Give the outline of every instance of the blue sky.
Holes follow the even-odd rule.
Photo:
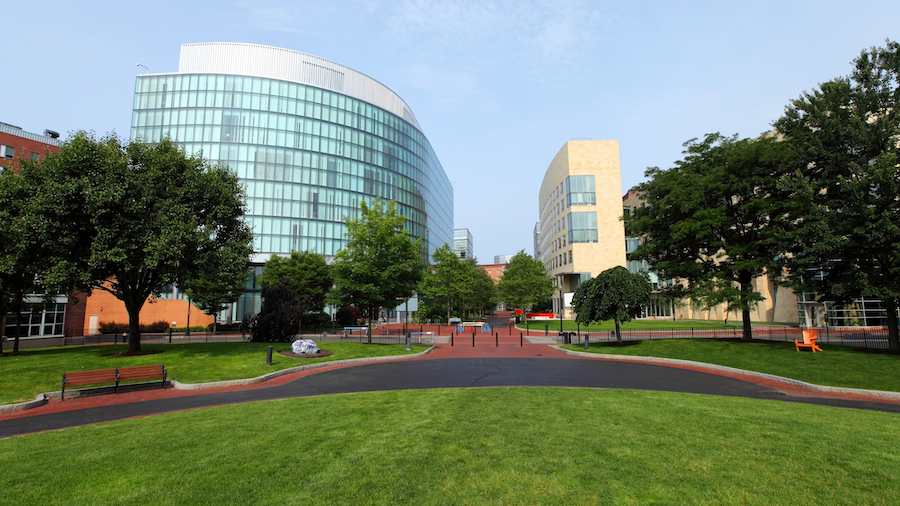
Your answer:
[[[153,72],[176,72],[182,42],[247,42],[287,48],[326,58],[369,75],[391,88],[411,106],[455,187],[455,226],[472,230],[478,260],[489,264],[495,255],[532,250],[532,230],[538,215],[537,194],[547,165],[569,139],[614,139],[619,140],[623,191],[642,181],[647,166],[671,167],[686,140],[715,131],[749,138],[769,129],[789,101],[822,82],[850,73],[850,61],[866,48],[900,38],[900,1],[808,1],[700,2],[391,0],[299,1],[160,1],[150,2],[14,2],[4,7],[1,45],[6,67],[0,79],[0,120],[39,133],[47,128],[67,134],[80,129],[129,135],[134,82],[141,62]]]

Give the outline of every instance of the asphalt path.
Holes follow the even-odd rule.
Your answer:
[[[0,438],[176,411],[247,402],[343,393],[411,389],[527,386],[532,387],[570,387],[648,390],[742,397],[797,402],[900,413],[900,404],[883,403],[790,394],[753,382],[692,370],[649,364],[601,360],[545,357],[519,358],[496,357],[492,358],[460,358],[380,362],[326,371],[302,377],[278,386],[164,398],[23,417],[0,421]]]

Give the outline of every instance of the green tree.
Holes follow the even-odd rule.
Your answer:
[[[262,305],[259,313],[250,318],[248,325],[252,342],[290,342],[299,328],[303,305],[308,297],[298,297],[297,293],[292,289],[290,278],[284,276],[275,283],[263,283],[262,288]]]
[[[793,172],[785,186],[791,190],[791,211],[795,217],[792,246],[784,257],[792,283],[799,290],[816,292],[827,300],[844,302],[861,296],[879,298],[885,303],[890,351],[900,353],[897,312],[900,301],[900,166],[898,162],[898,143],[900,139],[900,44],[888,40],[885,47],[863,51],[854,61],[851,75],[830,81],[792,101],[775,126],[785,137],[793,155]]]
[[[422,293],[426,298],[443,301],[446,307],[447,321],[449,321],[451,307],[455,305],[458,310],[462,311],[463,302],[471,297],[473,287],[472,282],[473,278],[470,272],[471,266],[461,259],[450,248],[446,243],[436,250],[432,256],[433,262],[426,270],[422,287]]]
[[[686,295],[701,306],[709,308],[722,303],[742,313],[744,339],[752,338],[750,311],[765,298],[753,287],[752,280],[773,270],[776,256],[782,247],[783,231],[782,224],[787,217],[783,203],[785,194],[778,186],[786,167],[786,148],[772,137],[764,136],[754,140],[722,136],[717,133],[707,135],[702,141],[692,140],[685,143],[685,158],[668,171],[652,167],[646,171],[647,181],[637,186],[648,206],[634,210],[626,220],[631,234],[642,237],[642,242],[631,258],[647,260],[660,277],[676,279],[676,295]]]
[[[327,264],[324,255],[311,252],[302,252],[292,251],[289,257],[274,255],[265,263],[263,272],[259,279],[261,283],[274,285],[283,277],[287,277],[290,281],[290,286],[298,295],[303,294],[300,298],[303,302],[301,309],[301,313],[318,312],[324,308],[326,301],[326,297],[332,286],[331,267]]]
[[[471,268],[470,272],[472,289],[471,302],[472,307],[478,309],[480,314],[484,314],[486,307],[493,307],[497,301],[497,287],[494,281],[484,269],[478,268],[474,259],[470,263]]]
[[[198,157],[186,155],[183,149],[167,138],[154,145],[135,142],[124,145],[113,135],[99,139],[80,131],[62,145],[59,153],[51,153],[43,160],[25,162],[22,169],[30,194],[27,211],[31,232],[42,245],[38,253],[46,266],[41,275],[49,286],[63,286],[88,293],[96,289],[106,290],[123,301],[129,316],[129,352],[141,352],[139,313],[148,297],[159,294],[162,287],[171,284],[187,286],[205,270],[218,269],[220,277],[235,276],[234,282],[246,275],[249,256],[252,252],[252,233],[243,219],[245,205],[243,191],[236,176],[225,165],[214,165]]]
[[[642,272],[632,273],[622,266],[616,266],[602,272],[595,277],[581,284],[573,295],[572,304],[576,315],[576,322],[587,325],[596,322],[614,319],[617,343],[622,344],[620,323],[629,321],[640,316],[643,307],[649,305],[652,288],[646,274]]]
[[[29,252],[30,246],[26,238],[26,229],[22,211],[22,204],[26,202],[27,193],[22,176],[9,169],[0,168],[0,325],[8,313],[17,313],[16,334],[14,338],[13,353],[18,352],[21,323],[19,316],[24,308],[24,300],[27,293],[34,287],[35,275],[34,264],[35,256]],[[0,326],[0,336],[5,328]]]
[[[509,262],[497,286],[498,297],[510,306],[524,311],[551,296],[554,290],[554,280],[546,271],[542,263],[534,259],[522,250],[515,255]]]
[[[334,286],[328,298],[336,305],[351,305],[359,308],[368,320],[367,342],[371,343],[371,323],[383,308],[393,308],[413,295],[423,279],[424,267],[422,260],[422,248],[420,239],[413,240],[404,226],[406,218],[398,214],[395,202],[385,203],[380,198],[368,205],[364,201],[360,203],[360,217],[355,220],[346,219],[348,243],[346,248],[336,253],[332,271]]]
[[[208,314],[214,317],[213,331],[215,335],[217,324],[217,317],[220,312],[227,308],[227,305],[237,300],[246,291],[246,282],[249,275],[246,265],[242,265],[239,258],[228,258],[228,254],[224,254],[220,257],[212,258],[200,273],[190,278],[186,283],[186,291],[190,302]],[[227,268],[236,272],[226,272]],[[243,275],[239,272],[243,267]],[[227,261],[221,262],[222,257]]]

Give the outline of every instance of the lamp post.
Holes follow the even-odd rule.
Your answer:
[[[149,68],[139,63],[137,63],[137,66],[140,67],[144,68],[147,72],[145,73],[149,73]]]

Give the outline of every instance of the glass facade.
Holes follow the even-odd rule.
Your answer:
[[[435,248],[453,241],[453,189],[427,138],[414,124],[393,113],[358,98],[308,84],[281,79],[218,73],[180,73],[137,76],[131,134],[131,140],[155,144],[166,135],[182,145],[189,154],[200,154],[207,159],[226,163],[239,176],[247,195],[246,217],[254,232],[254,263],[259,264],[274,254],[288,255],[292,250],[309,251],[331,257],[347,245],[345,218],[358,218],[360,202],[380,198],[396,202],[399,213],[407,218],[407,227],[413,237],[423,239],[423,259],[430,258]],[[242,318],[240,311],[255,312],[259,302],[243,301],[235,317]],[[258,299],[258,286],[250,279],[251,293]]]
[[[566,178],[566,192],[567,207],[585,205],[596,205],[595,180],[594,175],[581,175],[579,176],[570,176]]]
[[[573,212],[568,215],[568,235],[570,243],[598,243],[597,212]]]

